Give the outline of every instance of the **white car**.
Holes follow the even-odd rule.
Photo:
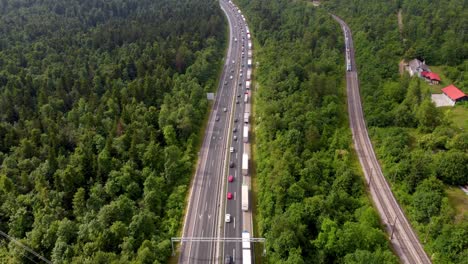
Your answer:
[[[231,74],[230,79],[233,79],[233,76]]]
[[[225,217],[225,222],[229,223],[231,220],[231,215],[230,214],[226,214]]]
[[[233,153],[234,151],[234,147],[230,147],[230,153]]]

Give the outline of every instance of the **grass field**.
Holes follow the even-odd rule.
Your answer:
[[[455,208],[456,212],[455,222],[456,221],[461,221],[468,218],[468,195],[465,194],[460,188],[456,187],[447,187],[446,191],[449,199],[450,204]]]
[[[455,125],[455,126],[459,127],[463,129],[463,131],[468,131],[468,107],[460,105],[457,105],[451,109],[450,112],[450,118]]]

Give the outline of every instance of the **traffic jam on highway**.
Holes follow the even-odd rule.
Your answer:
[[[250,241],[249,241],[251,230],[245,230],[244,227],[235,228],[236,221],[235,216],[249,211],[249,199],[250,179],[248,178],[249,172],[249,160],[250,152],[249,135],[250,129],[252,66],[252,44],[251,35],[244,16],[238,7],[230,1],[227,1],[231,10],[236,15],[236,22],[234,26],[238,28],[239,35],[233,36],[234,45],[238,48],[240,43],[241,61],[239,69],[235,69],[235,62],[233,59],[231,73],[237,75],[235,79],[232,74],[224,79],[224,86],[237,79],[239,84],[235,86],[236,92],[234,117],[232,122],[232,138],[229,150],[230,161],[229,162],[229,170],[227,178],[227,189],[226,194],[227,202],[225,216],[225,221],[231,230],[235,230],[233,234],[226,232],[226,236],[242,237],[246,241],[243,240],[241,249],[242,253],[242,263],[252,263],[251,256]],[[225,251],[225,263],[234,263],[235,253],[235,248],[231,249],[226,246]],[[236,196],[239,184],[241,184],[241,199],[236,199]],[[235,203],[240,203],[242,212],[236,213],[238,207]],[[239,168],[239,163],[241,166],[241,170],[238,176]],[[248,217],[252,217],[249,213]],[[226,112],[227,109],[222,109]]]

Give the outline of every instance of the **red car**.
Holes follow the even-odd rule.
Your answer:
[[[231,192],[228,192],[227,195],[227,199],[230,199],[228,200],[232,199],[233,196]]]
[[[234,178],[232,175],[229,175],[228,177],[228,181],[231,182],[233,182]]]

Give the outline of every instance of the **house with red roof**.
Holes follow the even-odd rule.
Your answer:
[[[437,74],[433,72],[426,71],[422,71],[424,72],[421,72],[421,77],[426,78],[424,79],[432,84],[439,84],[441,80],[440,76]]]
[[[468,95],[467,95],[462,91],[456,87],[452,84],[442,89],[443,94],[449,99],[453,102],[453,105],[458,102],[466,100],[468,100]]]

